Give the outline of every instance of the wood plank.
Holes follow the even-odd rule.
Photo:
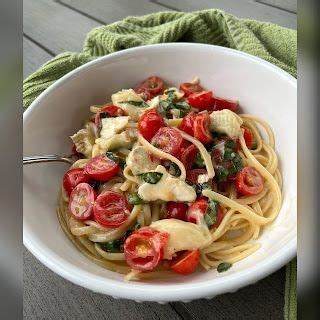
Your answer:
[[[296,29],[297,27],[296,14],[288,12],[256,2],[248,0],[197,0],[198,1],[190,0],[181,1],[179,0],[155,0],[156,3],[169,6],[170,8],[188,12],[193,11],[213,8],[223,10],[240,18],[247,18],[270,22],[289,28]]]
[[[138,303],[127,300],[117,300],[105,295],[95,293],[73,284],[57,275],[43,265],[34,258],[30,252],[24,249],[24,319],[50,319],[54,320],[59,319],[93,319],[97,320],[108,319],[112,320],[117,319],[144,320],[162,319],[179,320],[180,318],[169,304],[163,305],[156,303]]]
[[[33,42],[25,37],[23,37],[23,78],[25,78],[35,71],[43,64],[52,58],[53,56],[38,46]]]
[[[297,0],[257,0],[257,2],[262,3],[280,8],[291,12],[297,13]]]
[[[185,313],[190,315],[191,319],[213,319],[217,320],[234,319],[283,319],[284,291],[285,268],[282,268],[277,272],[253,285],[244,288],[234,293],[230,293],[218,296],[210,300],[196,300],[189,303],[172,303],[173,307],[181,314]]]
[[[66,51],[82,51],[83,42],[88,32],[100,24],[58,3],[48,0],[25,0],[23,8],[23,25],[25,34],[56,54]]]
[[[93,0],[89,1],[85,0],[60,0],[59,3],[67,5],[71,8],[73,8],[82,12],[91,17],[96,19],[101,22],[108,24],[126,18],[127,16],[138,15],[143,15],[155,12],[164,11],[171,11],[171,10],[158,4],[145,0],[120,0]]]

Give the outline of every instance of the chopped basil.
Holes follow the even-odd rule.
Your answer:
[[[100,119],[104,118],[108,118],[109,117],[109,113],[107,112],[101,112],[100,114],[99,112]]]
[[[143,199],[141,198],[137,192],[133,192],[128,194],[128,202],[133,205],[145,204],[143,203],[145,203]]]
[[[224,154],[224,160],[231,160],[231,161],[235,158],[236,154],[232,149],[228,148],[225,147]]]
[[[202,168],[205,167],[205,164],[200,152],[198,152],[195,159],[195,164],[198,168]]]
[[[217,219],[217,215],[218,207],[219,203],[216,201],[210,199],[208,202],[208,207],[206,211],[205,218],[205,220],[209,228],[214,224],[216,223]]]
[[[180,118],[183,118],[188,112],[189,111],[183,110],[181,108],[179,115]]]
[[[232,266],[232,264],[227,262],[223,262],[219,264],[217,268],[217,270],[219,273],[224,272],[231,268]]]
[[[230,149],[235,150],[236,145],[234,141],[230,139],[228,140],[226,140],[225,143],[225,148],[229,148]]]
[[[152,144],[155,148],[159,148],[160,145],[158,143],[154,142]]]
[[[218,166],[216,169],[216,177],[218,181],[219,182],[223,182],[227,181],[227,177],[229,173],[229,171],[225,168],[222,166]]]
[[[188,112],[191,108],[191,106],[185,101],[179,101],[175,103],[174,102],[174,107],[177,109],[182,110]]]
[[[105,251],[110,252],[119,252],[121,251],[120,248],[123,243],[122,241],[118,239],[119,240],[115,240],[104,243],[100,243],[101,248]]]
[[[110,151],[106,152],[106,155],[108,158],[116,163],[118,163],[122,170],[125,168],[126,164],[126,162],[122,159],[116,155],[112,152],[108,152]]]
[[[242,170],[243,168],[242,160],[240,155],[236,153],[231,162],[231,165],[229,169],[229,174],[234,174]]]
[[[144,173],[141,175],[143,180],[148,183],[153,184],[155,184],[159,182],[163,175],[163,173],[157,172],[146,172],[148,173]]]
[[[123,101],[118,103],[122,104],[126,103],[137,107],[148,107],[149,105],[144,101]]]
[[[160,100],[159,105],[159,112],[165,116],[167,112],[172,109],[176,109],[180,110],[180,117],[183,117],[191,108],[191,107],[186,101],[182,101],[174,102],[176,98],[175,90],[171,90],[166,92],[167,96],[167,100]]]
[[[202,195],[202,191],[206,189],[210,189],[211,191],[211,187],[208,182],[204,182],[206,183],[198,184],[193,184],[192,186],[194,189],[197,195],[200,196]]]
[[[89,183],[89,184],[95,191],[99,191],[98,190],[102,182],[100,181],[95,180],[91,180]]]
[[[128,238],[132,233],[142,227],[141,226],[139,223],[136,223],[133,228],[127,230],[124,235],[124,239]]]

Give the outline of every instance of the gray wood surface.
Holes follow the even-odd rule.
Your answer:
[[[159,305],[155,303],[146,303],[140,304],[125,300],[117,300],[103,295],[97,294],[68,282],[48,269],[35,259],[26,249],[24,255],[24,319],[154,319],[283,319],[284,268],[255,284],[242,289],[237,292],[223,295],[210,300],[198,300],[187,304],[183,303],[172,303],[164,305]],[[94,27],[122,19],[129,15],[143,15],[153,12],[171,10],[189,11],[213,8],[221,9],[237,16],[278,23],[279,25],[295,28],[296,24],[296,0],[223,0],[89,0],[24,0],[24,36],[23,40],[24,58],[23,72],[25,77],[33,72],[45,62],[55,55],[64,51],[80,51],[87,32]]]
[[[68,7],[79,10],[79,12],[83,13],[100,22],[107,24],[120,20],[128,16],[137,15],[143,15],[164,10],[171,11],[171,9],[164,8],[164,7],[155,3],[145,0],[120,0],[106,0],[102,2],[101,0],[60,0],[59,3],[70,6]]]
[[[24,57],[23,64],[23,77],[25,78],[29,75],[35,71],[43,64],[53,57],[53,56],[43,49],[27,38],[23,36],[23,53]]]
[[[257,2],[263,3],[270,6],[274,6],[274,7],[289,11],[290,12],[297,13],[297,0],[257,0]]]
[[[270,22],[289,28],[297,29],[296,14],[285,11],[250,0],[196,0],[198,1],[190,0],[155,0],[156,3],[164,5],[173,9],[177,9],[181,11],[191,11],[214,8],[222,10],[235,15],[241,18],[247,18]]]
[[[66,51],[82,51],[82,46],[85,39],[86,35],[90,30],[99,25],[99,23],[55,2],[48,0],[25,0],[23,10],[23,26],[25,34],[36,41],[56,54]]]

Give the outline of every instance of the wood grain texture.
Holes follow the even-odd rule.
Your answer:
[[[66,51],[82,51],[82,48],[86,35],[90,30],[99,25],[100,24],[58,3],[48,0],[25,0],[23,8],[23,23],[24,33],[56,54]]]
[[[262,3],[286,10],[292,12],[297,13],[297,0],[257,0],[257,2]]]
[[[163,305],[155,303],[138,303],[127,300],[117,300],[104,295],[95,293],[73,284],[57,275],[48,269],[34,258],[30,252],[24,249],[24,319],[28,320],[41,319],[51,320],[64,319],[75,319],[79,320],[86,319],[103,320],[101,319],[114,320],[128,319],[133,320],[151,320],[155,319],[162,320],[176,320],[180,319],[177,313],[173,310],[169,304]]]
[[[297,27],[296,15],[292,13],[288,12],[250,0],[196,0],[198,1],[190,0],[155,0],[156,3],[168,6],[173,9],[177,9],[181,11],[193,11],[214,8],[222,10],[241,18],[247,18],[270,22],[289,28],[296,29]]]
[[[35,71],[43,64],[52,58],[53,56],[38,46],[33,42],[25,37],[23,37],[23,78],[25,78]]]
[[[112,23],[119,20],[126,18],[127,16],[138,15],[143,15],[155,12],[162,11],[171,11],[171,10],[158,4],[151,2],[147,0],[120,0],[89,0],[91,1],[83,0],[59,0],[58,2],[62,4],[68,5],[70,8],[74,8],[97,20],[106,24]]]

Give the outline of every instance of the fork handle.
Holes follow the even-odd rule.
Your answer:
[[[72,164],[75,162],[73,160],[67,157],[63,157],[58,155],[43,155],[41,156],[31,156],[23,157],[23,165],[28,164],[38,163],[53,162],[63,162],[67,163]]]

